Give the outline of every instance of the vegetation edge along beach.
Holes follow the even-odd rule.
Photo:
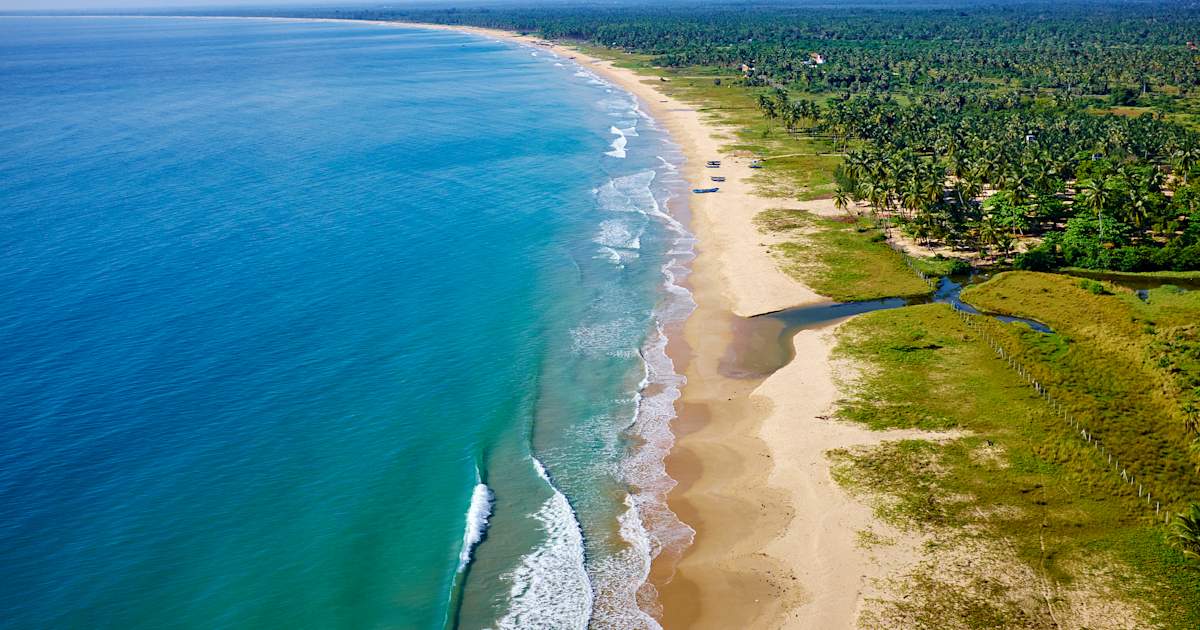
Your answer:
[[[943,68],[946,42],[915,35],[909,48],[872,33],[874,28],[912,29],[902,10],[860,18],[817,13],[860,39],[832,40],[813,28],[799,34],[777,26],[790,16],[717,14],[709,23],[664,10],[655,29],[602,12],[402,12],[397,18],[417,25],[461,29],[555,48],[637,95],[684,149],[688,179],[700,185],[716,172],[726,178],[717,194],[692,196],[693,231],[699,240],[690,283],[699,307],[669,349],[686,378],[668,470],[678,483],[670,507],[697,531],[694,543],[681,557],[659,557],[651,574],[666,627],[1148,627],[1191,628],[1200,625],[1200,514],[1196,448],[1200,303],[1189,284],[1199,262],[1194,46],[1179,35],[1191,21],[1168,10],[1150,29],[1161,43],[1130,43],[1120,14],[1075,15],[1083,36],[1111,38],[1108,46],[1013,44],[993,63],[970,48],[961,67]],[[1007,11],[996,16],[923,14],[951,40],[972,36],[964,16],[998,32],[1061,41]],[[910,305],[798,326],[788,319],[831,298],[845,303],[900,298]],[[658,45],[654,37],[686,24],[717,42]],[[786,343],[790,362],[760,369],[755,355]],[[757,42],[730,41],[746,23],[760,34]],[[971,284],[961,295],[945,296],[947,283]],[[1086,52],[1099,72],[1072,60]]]
[[[663,600],[665,625],[727,626],[735,623],[835,627],[858,623],[929,627],[996,627],[1128,627],[1132,626],[1195,627],[1200,601],[1200,584],[1174,531],[1146,513],[1142,492],[1105,467],[1045,393],[1058,373],[1073,374],[1054,395],[1126,398],[1114,421],[1160,412],[1171,396],[1139,403],[1133,393],[1087,377],[1112,368],[1106,355],[1080,349],[1072,364],[1054,365],[1047,338],[1086,347],[1071,324],[1054,316],[1070,293],[1091,296],[1104,311],[1108,301],[1169,301],[1169,314],[1144,314],[1150,325],[1171,326],[1174,343],[1189,343],[1188,315],[1200,312],[1194,303],[1162,288],[1145,299],[1118,285],[1063,279],[1049,286],[1030,275],[1033,291],[1051,294],[1044,304],[998,305],[989,282],[965,293],[971,305],[1045,321],[1056,331],[1048,335],[991,320],[965,327],[944,303],[884,311],[795,332],[793,361],[764,379],[729,375],[730,349],[745,341],[729,331],[750,316],[818,303],[823,295],[846,301],[933,293],[921,280],[960,273],[978,259],[945,257],[919,247],[922,235],[878,224],[892,202],[863,195],[861,206],[832,193],[799,193],[812,201],[786,201],[795,191],[837,181],[843,171],[811,163],[782,173],[749,169],[754,160],[821,141],[784,136],[783,142],[770,142],[774,106],[757,97],[756,111],[735,104],[772,91],[741,88],[743,94],[712,96],[720,76],[687,77],[687,71],[658,67],[627,51],[587,47],[575,53],[649,102],[685,149],[694,182],[707,175],[701,164],[719,158],[728,179],[720,196],[693,198],[694,230],[701,241],[692,280],[699,308],[688,324],[686,353],[677,353],[688,374],[671,471],[682,482],[671,506],[698,530],[695,546],[673,566],[657,565],[654,578]],[[1173,437],[1146,449],[1105,434],[1105,454],[1121,450],[1129,467],[1172,451],[1180,466],[1147,476],[1172,497],[1172,509],[1186,511],[1192,490],[1185,407],[1180,425],[1163,427]],[[1082,400],[1071,411],[1100,424],[1099,409]],[[1133,348],[1129,370],[1139,370],[1145,349]],[[1037,369],[1039,381],[1033,390],[1022,380]],[[987,246],[1011,258],[1011,245]],[[1102,341],[1115,333],[1103,330],[1089,335]],[[600,64],[580,51],[610,60]],[[881,246],[889,240],[905,254]]]

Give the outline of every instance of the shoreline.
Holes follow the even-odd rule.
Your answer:
[[[833,324],[797,334],[793,360],[766,379],[730,378],[723,367],[736,345],[734,323],[751,316],[830,301],[783,272],[769,253],[768,238],[759,232],[753,218],[766,209],[804,205],[755,194],[749,158],[729,155],[721,147],[731,140],[731,131],[707,119],[702,111],[657,89],[653,79],[563,45],[495,30],[437,25],[441,29],[469,32],[547,48],[571,59],[638,97],[647,113],[662,125],[687,158],[681,173],[697,185],[715,171],[728,177],[717,195],[692,195],[689,199],[690,228],[697,241],[687,285],[697,306],[679,334],[671,337],[666,351],[687,380],[676,406],[675,447],[666,459],[667,473],[677,484],[668,497],[668,506],[696,535],[680,558],[658,556],[651,567],[650,582],[658,592],[663,627],[852,627],[868,593],[870,580],[883,574],[882,565],[859,550],[857,532],[876,523],[870,507],[852,498],[832,480],[826,450],[898,437],[821,419],[838,400],[835,368],[831,360]],[[721,170],[709,171],[703,163],[714,158],[723,161]],[[893,566],[910,560],[897,554]]]
[[[677,484],[668,496],[668,507],[695,532],[692,543],[678,558],[664,553],[653,560],[648,581],[657,593],[663,628],[694,627],[728,628],[754,625],[807,627],[842,616],[841,626],[853,625],[857,605],[844,607],[845,601],[816,601],[803,616],[792,615],[805,604],[805,594],[821,585],[800,580],[808,561],[776,543],[789,535],[810,539],[809,528],[797,532],[791,525],[799,506],[787,486],[778,487],[773,460],[795,457],[791,447],[802,447],[807,438],[804,427],[791,424],[789,415],[769,413],[771,407],[821,400],[812,417],[827,410],[837,397],[832,366],[826,361],[834,341],[822,331],[809,331],[818,353],[798,353],[786,368],[822,378],[819,387],[781,387],[765,392],[758,382],[727,377],[721,369],[735,342],[734,322],[746,317],[829,301],[779,269],[753,219],[761,211],[795,204],[754,194],[749,158],[731,156],[721,149],[731,139],[731,131],[711,122],[691,104],[663,93],[646,77],[563,44],[494,29],[419,23],[375,22],[417,28],[464,32],[546,49],[574,61],[635,96],[646,113],[662,126],[686,158],[680,172],[694,185],[716,172],[728,177],[718,195],[692,195],[688,200],[689,228],[696,239],[695,256],[685,284],[697,306],[683,326],[683,334],[668,336],[667,354],[686,379],[671,428],[676,442],[665,463],[668,476]],[[854,544],[855,530],[835,530],[839,553]],[[821,566],[839,566],[843,559],[821,551]],[[703,163],[716,158],[722,161],[722,169],[710,172]],[[847,503],[851,500],[829,479],[829,490]],[[823,450],[818,450],[812,463],[830,467]],[[815,574],[813,580],[827,580],[829,574]],[[862,506],[864,520],[870,520],[869,508]]]
[[[561,44],[499,30],[475,27],[389,21],[314,18],[212,16],[72,16],[81,18],[248,19],[294,22],[310,21],[463,32],[543,48],[568,58],[636,97],[644,111],[660,125],[687,158],[680,172],[691,184],[700,184],[715,172],[728,177],[716,195],[693,195],[688,199],[689,229],[696,238],[695,257],[685,284],[697,306],[678,334],[669,336],[666,353],[686,380],[671,427],[676,444],[665,460],[667,474],[678,484],[668,494],[668,506],[696,535],[680,557],[663,553],[651,564],[649,582],[657,591],[663,627],[852,627],[871,578],[879,574],[878,568],[855,543],[858,530],[873,523],[869,508],[852,500],[831,478],[825,450],[846,444],[882,441],[883,435],[821,419],[838,400],[830,327],[800,332],[793,341],[796,352],[791,362],[764,380],[727,377],[722,368],[735,344],[734,324],[742,318],[828,300],[783,272],[769,253],[770,237],[761,234],[752,219],[764,209],[805,206],[796,202],[759,196],[752,190],[750,158],[730,155],[720,149],[733,137],[689,103],[660,92],[655,80]],[[719,172],[704,168],[707,160],[722,160]]]

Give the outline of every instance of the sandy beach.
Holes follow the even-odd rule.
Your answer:
[[[547,47],[589,68],[641,99],[644,109],[669,131],[686,155],[685,175],[696,185],[706,185],[709,174],[725,175],[718,194],[690,196],[691,229],[699,241],[689,285],[699,306],[668,350],[687,379],[674,427],[678,442],[668,461],[668,473],[679,482],[669,506],[697,532],[693,544],[678,561],[660,557],[650,577],[660,593],[665,628],[853,628],[866,598],[875,596],[874,581],[910,561],[901,544],[867,551],[859,545],[859,532],[869,529],[896,540],[900,535],[875,521],[870,507],[849,495],[832,480],[827,450],[913,436],[909,433],[880,433],[827,419],[839,397],[836,363],[831,359],[833,326],[800,332],[794,340],[796,358],[766,379],[730,378],[721,369],[733,341],[735,319],[828,300],[780,270],[769,252],[770,239],[759,232],[752,219],[765,209],[784,207],[827,209],[828,203],[803,203],[757,196],[751,183],[750,159],[723,152],[733,134],[692,104],[670,97],[658,89],[662,82],[563,46],[500,31],[454,27],[459,30]],[[708,160],[722,160],[719,171],[704,168]]]
[[[641,75],[565,46],[501,31],[443,25],[365,22],[381,26],[455,30],[545,47],[582,65],[637,96],[643,109],[664,126],[686,155],[685,176],[695,185],[707,185],[710,174],[726,176],[718,194],[692,195],[688,202],[698,246],[689,283],[698,307],[667,349],[687,380],[673,427],[678,441],[667,462],[668,473],[679,482],[669,499],[671,509],[697,532],[693,544],[681,557],[659,556],[650,577],[659,594],[664,628],[853,628],[865,600],[873,595],[873,581],[908,561],[899,546],[865,551],[859,544],[859,531],[887,529],[873,519],[870,507],[848,495],[832,480],[827,450],[909,436],[879,433],[827,419],[840,396],[837,363],[832,359],[833,327],[801,331],[794,339],[795,359],[766,378],[732,378],[722,368],[734,346],[735,322],[747,317],[827,300],[780,270],[769,252],[771,238],[759,232],[752,219],[763,210],[787,207],[829,211],[829,202],[797,202],[756,195],[751,180],[750,158],[723,152],[733,133],[691,104],[663,94],[659,78]],[[709,159],[723,162],[719,170],[704,168]]]

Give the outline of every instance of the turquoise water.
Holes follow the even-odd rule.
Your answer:
[[[461,34],[356,24],[213,20],[0,18],[0,541],[0,603],[6,627],[584,628],[653,627],[654,593],[643,581],[651,556],[686,545],[692,533],[664,508],[666,430],[680,381],[662,349],[692,305],[678,282],[692,253],[678,205],[680,155],[628,95],[550,52]]]

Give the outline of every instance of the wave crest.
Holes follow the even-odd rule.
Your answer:
[[[458,571],[462,572],[470,564],[473,550],[482,540],[486,533],[495,495],[486,484],[478,481],[473,490],[470,505],[466,517],[466,523],[462,547],[460,551]]]
[[[522,558],[519,565],[501,577],[510,582],[509,609],[496,625],[503,630],[545,629],[550,630],[586,630],[592,614],[593,600],[592,586],[585,569],[585,556],[582,532],[574,511],[566,497],[556,487],[540,461],[533,457],[533,463],[538,474],[554,492],[531,517],[540,523],[545,536],[544,542]]]

